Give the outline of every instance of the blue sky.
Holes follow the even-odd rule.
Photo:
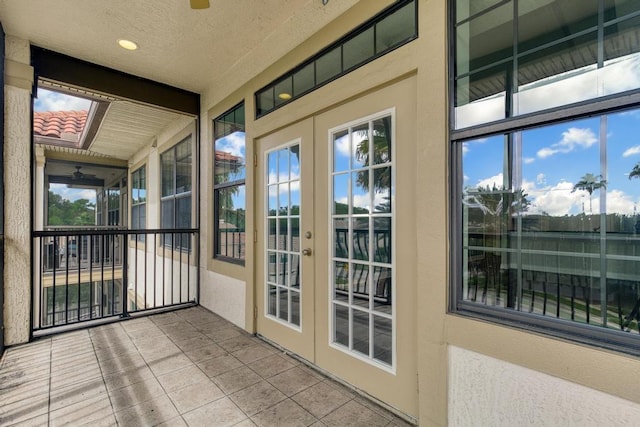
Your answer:
[[[586,174],[602,175],[607,180],[606,199],[608,213],[633,214],[640,203],[640,179],[628,180],[628,174],[636,163],[640,162],[640,110],[609,115],[602,123],[606,133],[606,148],[607,170],[601,169],[601,119],[596,117],[534,129],[522,133],[522,186],[532,202],[529,213],[545,212],[557,216],[584,212],[589,213],[590,202],[588,192],[580,190],[572,192],[573,186]],[[504,136],[497,136],[468,142],[463,145],[463,170],[465,187],[503,185]],[[600,210],[599,192],[595,191],[591,199],[592,211],[596,214]]]
[[[44,89],[38,87],[37,96],[34,103],[34,110],[38,112],[51,111],[67,111],[88,110],[91,104],[89,100],[82,98],[75,97]],[[65,199],[72,201],[80,199],[86,199],[95,205],[96,199],[96,194],[95,190],[89,189],[68,188],[66,184],[49,184],[49,190],[61,196]]]

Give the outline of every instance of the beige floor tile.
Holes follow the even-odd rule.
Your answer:
[[[48,408],[49,398],[48,394],[41,394],[18,400],[11,403],[2,403],[0,406],[0,425],[11,425],[20,422],[29,420],[40,415],[48,413]]]
[[[242,362],[246,364],[259,360],[274,354],[278,351],[272,347],[264,344],[256,344],[241,349],[231,353]]]
[[[102,378],[96,378],[91,380],[57,388],[52,386],[50,393],[49,411],[53,411],[90,399],[97,397],[107,398],[107,391]]]
[[[256,427],[256,424],[250,419],[248,418],[238,423],[233,425],[233,427]]]
[[[117,389],[118,390],[109,391],[109,396],[111,400],[113,407],[117,411],[151,400],[160,396],[165,396],[165,391],[155,377],[136,383],[129,386]]]
[[[111,374],[137,369],[146,366],[146,362],[142,356],[136,353],[125,353],[117,357],[110,359],[100,361],[100,367],[103,372]]]
[[[52,388],[60,387],[77,383],[81,383],[93,379],[99,378],[103,375],[97,362],[89,365],[65,368],[64,370],[53,371],[51,377],[51,384]]]
[[[213,378],[216,383],[227,395],[257,383],[263,379],[249,368],[245,366],[240,367]]]
[[[296,366],[290,358],[281,356],[277,354],[275,354],[248,364],[248,366],[262,377],[265,378],[269,378],[292,368]]]
[[[152,371],[146,366],[138,368],[113,374],[105,372],[104,381],[109,392],[143,381],[154,378]]]
[[[253,415],[266,409],[278,403],[286,398],[286,396],[266,381],[262,381],[258,383],[234,393],[229,396],[236,404],[241,409],[248,415]]]
[[[185,355],[182,353],[172,355],[161,359],[149,362],[148,365],[155,375],[158,376],[180,369],[186,368],[187,367],[194,366],[193,362]]]
[[[140,426],[155,425],[177,418],[179,415],[173,404],[167,396],[163,394],[153,399],[116,412],[115,414],[117,421],[120,426]]]
[[[184,414],[192,410],[211,402],[219,399],[225,396],[225,393],[216,385],[212,381],[208,380],[206,382],[196,383],[169,393],[169,396],[180,414]]]
[[[186,368],[175,371],[156,377],[167,393],[172,392],[193,384],[201,383],[210,381],[208,376],[201,371],[197,366],[193,365]]]
[[[291,400],[287,399],[270,408],[251,417],[252,421],[258,426],[263,427],[306,427],[318,421],[315,417]]]
[[[300,392],[318,383],[320,380],[299,367],[295,367],[290,369],[268,379],[269,382],[289,397]]]
[[[187,423],[184,420],[181,416],[169,420],[157,425],[156,427],[188,427]]]
[[[195,348],[183,348],[183,352],[194,362],[200,362],[217,357],[222,356],[227,354],[227,352],[219,346],[207,338],[208,343],[202,346]]]
[[[215,342],[219,342],[227,340],[233,338],[238,337],[243,335],[245,333],[235,328],[222,328],[217,330],[209,331],[205,331],[205,335],[211,339]]]
[[[260,341],[247,335],[240,335],[217,343],[228,352],[232,353],[237,351],[254,345]]]
[[[50,388],[50,381],[48,377],[43,378],[18,384],[9,384],[2,382],[0,387],[0,402],[3,402],[0,406],[22,401],[26,401],[37,396],[48,396]]]
[[[354,400],[352,400],[321,419],[323,423],[329,426],[343,427],[350,426],[386,426],[391,421]]]
[[[230,399],[225,397],[212,402],[183,415],[184,419],[190,427],[204,426],[233,426],[246,419],[246,416]]]
[[[184,351],[189,350],[194,350],[207,345],[215,344],[212,339],[203,334],[201,334],[186,340],[178,340],[174,342],[178,347]]]
[[[207,376],[211,377],[215,377],[237,368],[243,366],[242,362],[237,359],[231,355],[227,354],[227,355],[207,360],[203,362],[199,362],[198,365]]]
[[[50,426],[75,425],[108,426],[112,426],[116,425],[115,417],[109,399],[104,396],[101,395],[81,400],[69,405],[56,410],[52,410],[50,416]]]
[[[320,382],[293,396],[292,399],[317,418],[322,418],[349,401],[352,397],[344,394],[324,382]]]

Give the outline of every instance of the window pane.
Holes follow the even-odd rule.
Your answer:
[[[176,185],[175,194],[185,193],[191,191],[191,167],[192,161],[191,138],[189,138],[176,146]]]
[[[365,31],[357,35],[343,44],[344,69],[346,70],[362,63],[374,55],[374,41],[373,37],[374,33],[373,28],[370,28]]]
[[[275,104],[274,101],[274,89],[272,85],[261,92],[256,94],[256,101],[257,105],[256,107],[257,115],[259,116],[273,109]]]
[[[318,85],[336,76],[342,72],[341,48],[340,46],[326,53],[315,61],[316,73],[316,84]]]
[[[288,77],[283,80],[275,84],[275,105],[276,107],[291,99],[293,95],[292,77]]]
[[[392,320],[378,316],[374,316],[374,331],[373,335],[374,339],[374,352],[373,357],[378,360],[390,365],[392,364],[393,351],[392,344]]]
[[[502,1],[503,0],[456,0],[456,14],[457,16],[456,21],[459,22],[470,17],[479,13],[489,8]]]
[[[293,74],[293,95],[298,96],[311,89],[312,89],[315,84],[315,66],[313,62],[312,62]]]
[[[412,37],[416,34],[415,21],[415,3],[410,3],[382,20],[376,24],[376,53],[382,52]]]
[[[369,357],[369,313],[354,309],[353,309],[353,349],[358,352],[363,354]]]
[[[334,148],[333,146],[334,160],[334,166],[333,168],[334,172],[339,172],[347,170],[350,168],[350,163],[351,153],[349,133],[347,129],[336,133],[333,136]]]
[[[349,308],[335,304],[333,305],[334,309],[334,342],[349,347]]]
[[[354,218],[352,221],[352,233],[353,237],[352,246],[353,250],[352,255],[353,259],[368,261],[370,256],[369,253],[369,218]]]
[[[163,197],[175,194],[175,188],[174,184],[175,174],[175,157],[174,150],[172,149],[161,155],[161,168],[162,188],[161,194]]]
[[[348,263],[344,262],[335,262],[334,265],[334,297],[333,295],[334,300],[339,301],[346,303],[350,302],[349,301],[349,267]]]
[[[603,91],[602,95],[608,95],[625,91],[640,88],[640,17],[626,20],[605,28],[604,33],[604,67],[601,72],[603,83]],[[640,4],[636,2],[636,9],[640,9]]]
[[[373,121],[373,133],[374,143],[373,152],[374,158],[373,164],[379,164],[391,162],[391,117],[389,116]]]
[[[215,255],[220,255],[244,260],[245,250],[245,186],[241,185],[222,189],[216,191],[218,203],[218,210],[217,214],[218,222],[218,253]]]

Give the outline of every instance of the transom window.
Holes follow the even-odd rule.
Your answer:
[[[394,227],[393,202],[393,116],[390,111],[331,130],[331,155],[332,163],[330,193],[329,197],[332,201],[331,266],[331,316],[332,324],[331,345],[369,361],[388,367],[394,367],[394,345],[395,341],[394,306],[395,283],[393,249],[394,245],[393,234]]]
[[[160,155],[161,169],[161,227],[165,229],[191,228],[192,202],[192,138],[189,136],[182,141]],[[168,234],[163,237],[166,245],[172,246],[177,249],[191,249],[190,234]]]
[[[256,106],[256,117],[258,118],[296,99],[417,38],[418,34],[417,7],[418,2],[414,0],[400,0],[320,52],[275,80],[255,94]]]
[[[640,268],[638,204],[640,200],[640,150],[636,136],[640,128],[640,2],[627,0],[566,0],[477,2],[468,0],[457,0],[453,16],[456,41],[454,122],[452,128],[454,193],[453,274],[452,309],[458,312],[625,351],[640,349]]]

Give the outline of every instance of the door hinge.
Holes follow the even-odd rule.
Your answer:
[[[258,311],[257,306],[254,306],[254,312],[253,310],[254,319],[257,319],[258,315]]]
[[[257,230],[254,230],[254,235],[253,242],[256,243],[257,243]]]
[[[258,163],[257,156],[257,154],[254,154],[253,159],[254,167],[257,167]]]

